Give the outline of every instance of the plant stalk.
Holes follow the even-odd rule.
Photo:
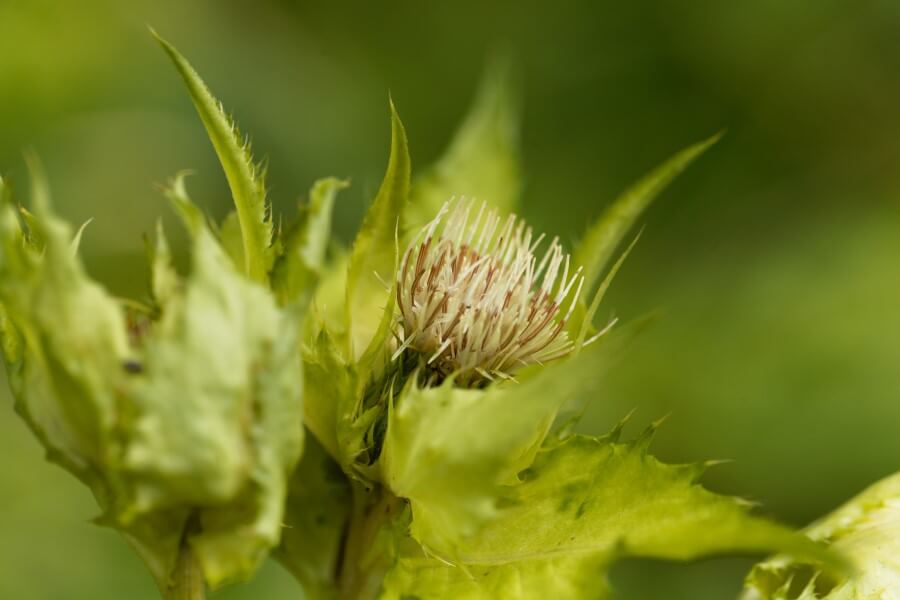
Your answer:
[[[187,521],[181,542],[179,552],[169,586],[166,591],[165,600],[205,600],[206,596],[205,579],[200,564],[189,544],[189,536],[199,528],[199,523],[194,515]]]
[[[390,565],[388,549],[380,546],[378,538],[382,528],[390,523],[402,509],[404,502],[385,489],[379,486],[372,490],[365,490],[363,486],[355,485],[353,492],[353,510],[347,536],[345,540],[338,583],[340,600],[369,600],[376,597],[385,572]]]

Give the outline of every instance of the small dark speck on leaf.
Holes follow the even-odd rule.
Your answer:
[[[537,474],[535,470],[531,468],[527,468],[519,473],[519,479],[522,481],[526,481],[536,478]]]
[[[125,371],[131,374],[139,374],[143,372],[143,367],[141,363],[137,361],[133,360],[125,360],[122,365]]]

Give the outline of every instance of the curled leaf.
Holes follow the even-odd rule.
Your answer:
[[[0,206],[0,322],[7,368],[20,413],[47,449],[49,459],[65,467],[91,488],[103,513],[96,522],[119,530],[137,549],[163,590],[167,589],[183,542],[189,545],[211,586],[249,576],[279,539],[287,479],[300,454],[303,434],[299,340],[302,305],[292,304],[281,310],[266,290],[237,272],[178,179],[168,194],[192,235],[192,272],[183,282],[170,266],[167,244],[161,236],[152,248],[153,293],[160,313],[133,315],[88,277],[71,247],[72,230],[53,213],[46,197],[36,198],[31,225],[45,244],[38,248],[26,238],[9,203]],[[187,533],[188,522],[198,524]]]
[[[809,526],[804,532],[810,539],[825,543],[834,551],[846,556],[855,569],[849,574],[837,572],[818,561],[782,555],[770,559],[755,566],[747,578],[744,600],[889,600],[899,597],[900,588],[900,474],[895,474],[875,484],[827,516]]]

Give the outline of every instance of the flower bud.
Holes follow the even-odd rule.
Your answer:
[[[454,373],[460,385],[477,386],[497,378],[508,379],[521,367],[553,361],[570,353],[575,345],[564,328],[584,282],[580,267],[571,272],[569,256],[555,237],[541,255],[537,251],[545,236],[534,236],[533,230],[513,214],[503,219],[494,211],[470,201],[446,202],[436,218],[426,225],[405,251],[396,278],[396,301],[399,312],[399,323],[396,333],[399,343],[394,359],[406,352],[416,352],[424,357],[429,370],[441,380]]]

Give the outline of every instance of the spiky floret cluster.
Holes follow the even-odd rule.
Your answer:
[[[545,235],[535,238],[532,230],[513,214],[504,220],[494,211],[465,200],[445,203],[434,220],[422,229],[403,254],[396,280],[396,297],[399,314],[397,357],[407,350],[415,351],[424,357],[430,369],[444,376],[455,374],[459,383],[467,386],[496,378],[510,378],[516,370],[531,364],[547,362],[564,356],[573,350],[574,344],[564,328],[584,282],[580,267],[572,272],[569,255],[564,252],[557,238],[553,239],[540,258],[535,253]],[[561,308],[565,305],[570,306],[563,316]]]

